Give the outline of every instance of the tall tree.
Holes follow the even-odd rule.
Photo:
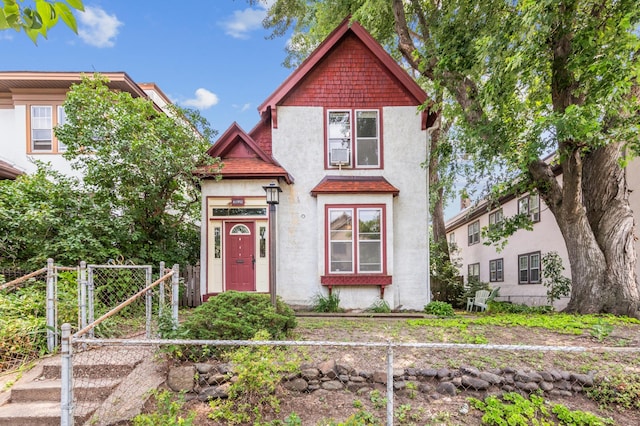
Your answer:
[[[12,29],[18,32],[24,30],[27,36],[36,44],[38,36],[42,36],[46,38],[49,30],[57,24],[60,18],[72,30],[77,34],[77,23],[72,10],[84,11],[83,0],[67,0],[61,1],[39,0],[35,0],[34,7],[24,7],[21,0],[2,0],[3,5],[0,8],[0,30],[5,30]]]
[[[68,147],[64,156],[72,162],[72,167],[82,171],[84,186],[101,205],[106,204],[129,235],[119,241],[122,252],[147,262],[169,261],[182,263],[197,260],[199,251],[199,237],[200,203],[198,182],[193,173],[198,165],[214,164],[215,160],[205,154],[214,135],[205,119],[195,112],[170,106],[168,112],[160,111],[152,101],[141,97],[135,98],[129,93],[110,90],[104,77],[97,75],[93,77],[85,77],[81,83],[73,86],[67,96],[64,105],[67,122],[56,130],[56,137]]]
[[[375,37],[388,44],[393,40],[405,63],[446,93],[459,119],[460,139],[479,174],[490,174],[496,167],[518,178],[518,190],[538,191],[554,216],[566,243],[572,274],[572,292],[567,311],[586,313],[608,312],[638,317],[640,294],[636,275],[635,224],[629,201],[624,163],[640,150],[637,128],[640,123],[639,102],[637,96],[640,10],[635,0],[447,0],[358,0],[348,1],[276,0],[264,22],[279,32],[293,24],[298,32],[310,31],[311,43],[293,43],[294,48],[312,46],[323,19],[332,15],[351,15],[369,29]],[[549,151],[556,154],[551,164],[540,159]],[[554,166],[562,172],[561,179],[556,178]]]

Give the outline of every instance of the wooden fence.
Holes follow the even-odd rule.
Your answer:
[[[199,263],[195,265],[189,265],[181,266],[180,271],[180,276],[184,284],[184,288],[182,290],[180,295],[179,306],[184,307],[196,307],[201,304],[200,281],[200,268]]]

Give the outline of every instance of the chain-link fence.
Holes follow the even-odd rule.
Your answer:
[[[71,424],[105,425],[129,420],[140,411],[151,390],[164,383],[175,392],[185,392],[191,402],[189,407],[202,417],[194,424],[222,424],[209,419],[221,415],[225,403],[237,397],[233,410],[236,416],[249,401],[252,415],[259,413],[263,421],[278,420],[283,422],[295,413],[303,425],[331,424],[328,419],[344,420],[363,412],[379,421],[365,424],[430,424],[446,418],[445,424],[480,424],[481,413],[470,408],[467,397],[482,398],[511,393],[527,396],[539,395],[550,403],[558,401],[568,406],[599,408],[586,397],[597,383],[615,374],[636,368],[640,348],[606,348],[428,343],[302,341],[227,341],[75,339],[69,338],[68,358],[74,374],[62,377],[69,391],[66,417]],[[244,400],[232,389],[240,387],[240,392],[250,392],[255,380],[268,381],[267,372],[281,364],[277,386],[270,394],[279,400],[279,411],[256,400]],[[249,348],[243,358],[205,357],[207,353],[230,347]],[[619,419],[615,424],[637,424],[637,411]],[[264,364],[248,368],[245,363]],[[293,369],[284,365],[290,362],[296,364]]]

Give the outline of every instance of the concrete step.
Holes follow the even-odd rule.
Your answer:
[[[10,399],[11,403],[32,402],[41,402],[50,401],[59,403],[61,398],[61,379],[46,379],[26,383],[18,384],[12,387]],[[76,380],[74,387],[74,397],[80,401],[101,401],[105,399],[120,382],[120,379],[104,378],[106,379],[87,379],[83,378]]]
[[[0,426],[59,426],[61,422],[61,414],[60,401],[56,402],[35,402],[13,403],[5,405],[0,407]],[[85,406],[78,409],[74,414],[74,420],[76,424],[83,424],[98,406]]]
[[[135,367],[135,365],[121,363],[113,364],[108,364],[79,365],[73,365],[73,376],[76,378],[80,377],[85,378],[119,378],[126,377]],[[57,363],[52,363],[44,364],[42,376],[46,379],[59,379],[61,376],[61,366],[59,362]]]

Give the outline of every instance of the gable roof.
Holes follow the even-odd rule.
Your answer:
[[[427,100],[427,96],[425,92],[405,70],[401,67],[397,63],[367,31],[357,22],[351,22],[347,18],[328,36],[298,68],[258,107],[259,115],[270,114],[275,115],[276,108],[295,88],[299,87],[302,82],[338,44],[350,35],[355,36],[377,60],[385,70],[414,101],[416,106],[424,104]],[[427,112],[423,110],[423,128],[426,128],[428,120],[433,117],[427,117]],[[277,119],[273,116],[273,125],[277,128]]]
[[[257,142],[238,125],[235,121],[216,142],[207,150],[207,154],[213,157],[220,157],[223,163],[220,168],[214,167],[199,167],[195,173],[202,177],[213,177],[219,174],[225,178],[282,178],[289,184],[293,183],[293,178],[279,163],[261,149]]]

